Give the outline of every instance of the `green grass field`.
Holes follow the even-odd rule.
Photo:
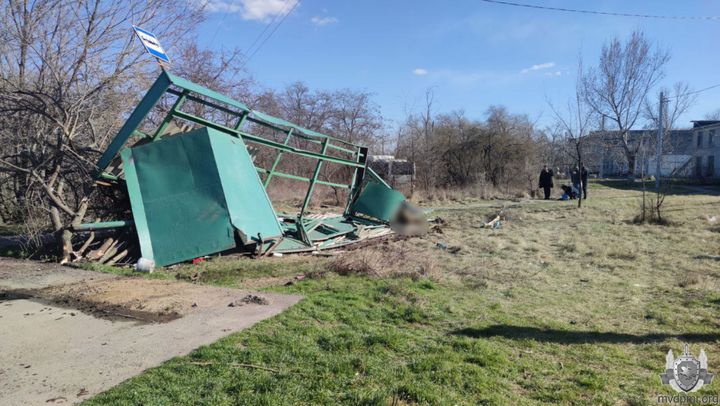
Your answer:
[[[574,202],[544,201],[505,202],[493,201],[438,202],[432,215],[441,216],[447,223],[425,237],[387,243],[349,252],[338,258],[295,256],[257,260],[224,258],[153,274],[157,277],[189,279],[197,271],[200,283],[301,294],[306,298],[287,312],[150,370],[84,403],[88,405],[297,405],[530,404],[657,405],[657,396],[675,393],[659,384],[668,348],[679,354],[685,341],[697,357],[701,347],[708,353],[710,372],[720,372],[720,228],[705,218],[720,214],[719,188],[677,186],[664,203],[670,226],[634,225],[631,220],[639,213],[640,195],[636,188],[591,183],[590,199],[578,210]],[[504,207],[508,217],[500,230],[483,229],[480,225]],[[698,393],[720,395],[720,381]],[[290,285],[284,284],[298,274],[306,277]],[[439,249],[438,242],[454,249]]]

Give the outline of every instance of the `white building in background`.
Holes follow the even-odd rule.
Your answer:
[[[691,129],[670,130],[664,142],[661,163],[661,175],[668,177],[681,177],[720,178],[720,120],[695,120]],[[601,177],[625,176],[629,173],[627,159],[621,144],[617,140],[617,134],[612,131],[598,131],[590,134],[589,138],[587,155],[591,171],[596,172]],[[628,134],[628,140],[631,148],[637,147],[639,143],[643,144],[637,156],[635,170],[637,177],[642,172],[648,175],[655,175],[656,166],[655,145],[658,130],[648,129],[646,130],[631,130]]]
[[[405,159],[396,158],[392,155],[370,155],[368,158],[368,166],[371,168],[394,188],[404,186],[414,187],[415,169],[415,164]]]
[[[693,177],[693,155],[663,154],[661,160],[661,176],[666,177]],[[656,168],[656,156],[652,156],[647,159],[647,164],[645,169],[645,173],[654,175]]]
[[[720,157],[720,121],[714,120],[704,120],[702,121],[693,121],[693,145],[694,167],[693,175],[702,178],[710,178],[720,176],[720,168],[717,157]]]
[[[597,173],[601,177],[620,177],[627,176],[630,171],[624,148],[619,139],[619,134],[613,131],[598,131],[590,134],[587,144],[587,161],[592,172]],[[693,175],[693,131],[689,129],[669,130],[663,144],[663,152],[661,160],[661,171],[664,176],[671,176],[684,177]],[[632,130],[628,132],[628,144],[631,150],[639,150],[636,158],[634,172],[638,177],[641,173],[648,174],[654,174],[656,169],[656,162],[655,148],[657,137],[657,130],[651,129],[644,130]]]

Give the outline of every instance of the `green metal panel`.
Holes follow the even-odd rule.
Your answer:
[[[258,241],[258,234],[263,238],[278,237],[282,236],[282,231],[271,203],[250,156],[242,139],[230,136],[212,129],[206,129],[209,135],[213,153],[216,163],[219,176],[223,187],[232,225],[241,232],[244,242]]]
[[[373,181],[371,181],[366,184],[357,200],[353,204],[349,211],[353,214],[361,214],[387,222],[391,221],[399,209],[402,203],[406,200],[403,194],[392,189],[383,184]]]
[[[154,260],[158,267],[229,249],[236,246],[223,188],[212,151],[207,129],[201,129],[186,134],[132,148],[132,155],[123,153],[124,162],[126,169],[133,166],[136,173],[135,179],[127,178],[135,223],[138,234],[141,238],[141,249],[143,257]],[[150,242],[143,241],[142,235],[148,235]],[[139,216],[144,216],[145,221],[138,221]],[[140,193],[133,193],[133,189],[137,189]]]
[[[135,161],[132,149],[124,149],[121,154],[125,174],[125,178],[133,216],[133,220],[141,250],[142,256],[150,260],[154,260],[154,255],[150,233],[145,212],[145,206],[143,202],[139,181],[135,165]]]

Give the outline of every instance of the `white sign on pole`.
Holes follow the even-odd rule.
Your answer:
[[[149,53],[161,62],[170,63],[170,59],[169,58],[163,49],[158,39],[155,35],[150,32],[133,25],[133,28],[136,34],[141,41],[147,52]]]

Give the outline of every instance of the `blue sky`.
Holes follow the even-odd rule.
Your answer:
[[[481,119],[489,105],[505,105],[512,113],[524,113],[543,126],[553,121],[546,99],[563,104],[573,90],[578,58],[582,55],[585,64],[595,64],[602,44],[614,36],[626,37],[634,29],[643,29],[650,39],[671,51],[672,59],[667,67],[665,83],[669,86],[676,81],[687,81],[694,90],[720,83],[720,53],[717,49],[720,36],[720,21],[664,20],[578,14],[503,6],[474,0],[423,1],[387,0],[343,1],[302,0],[247,64],[247,69],[263,87],[278,88],[300,79],[313,89],[348,88],[372,92],[386,117],[394,121],[402,120],[406,113],[421,109],[426,89],[433,88],[435,111],[442,112],[463,109],[469,117]],[[199,43],[212,47],[238,47],[245,51],[266,27],[289,10],[297,0],[207,0],[208,17],[199,30]],[[517,0],[521,3],[614,12],[680,16],[720,16],[720,0],[615,1]],[[688,122],[720,108],[720,87],[700,94],[694,107],[681,121]]]

